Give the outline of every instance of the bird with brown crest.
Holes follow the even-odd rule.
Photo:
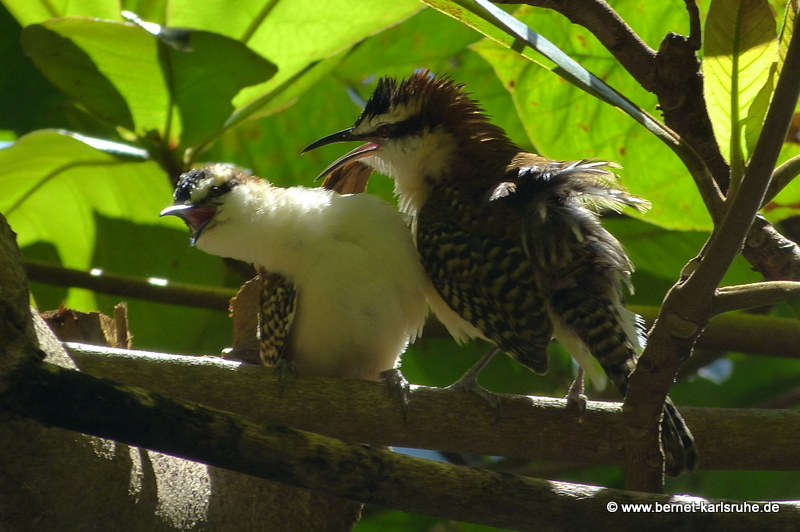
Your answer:
[[[435,288],[427,293],[432,309],[456,339],[484,338],[537,374],[548,371],[548,344],[555,337],[590,375],[598,380],[595,359],[623,396],[645,340],[641,319],[624,307],[623,286],[629,285],[633,266],[618,240],[601,225],[598,213],[604,209],[620,210],[627,205],[644,212],[650,203],[627,192],[620,184],[614,163],[590,160],[559,161],[524,151],[488,118],[480,106],[456,81],[421,70],[407,79],[381,78],[355,125],[314,142],[305,151],[336,142],[355,141],[365,142],[323,169],[322,176],[355,159],[394,179],[401,210],[412,216],[412,230],[425,269]],[[667,474],[674,476],[697,468],[697,454],[691,433],[669,397],[664,405],[661,432]],[[496,349],[465,375],[456,385],[478,391],[477,374]],[[581,374],[569,393],[572,399],[583,403]]]

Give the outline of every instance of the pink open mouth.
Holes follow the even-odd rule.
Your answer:
[[[168,207],[161,211],[160,216],[172,215],[177,216],[184,221],[192,233],[191,244],[195,245],[199,237],[203,230],[216,214],[217,210],[214,206],[198,206],[181,204]]]

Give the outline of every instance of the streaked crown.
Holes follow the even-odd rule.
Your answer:
[[[417,72],[408,78],[399,82],[396,78],[385,77],[380,79],[361,115],[353,127],[353,133],[359,135],[374,133],[379,137],[390,139],[422,134],[442,126],[451,134],[458,137],[508,140],[502,129],[491,124],[483,109],[464,89],[464,85],[455,82],[446,76],[436,77],[426,70]]]
[[[232,188],[240,184],[242,174],[233,165],[221,164],[214,164],[195,169],[182,174],[176,186],[174,197],[175,203],[190,203],[194,204],[207,203],[219,203],[219,199],[229,192]]]

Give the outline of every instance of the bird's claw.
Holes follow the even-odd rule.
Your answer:
[[[289,361],[281,357],[273,366],[275,371],[279,373],[279,384],[280,396],[282,399],[287,383],[287,376],[290,372],[297,375],[297,366],[293,361]]]
[[[581,367],[579,368],[577,376],[570,387],[566,396],[567,404],[567,409],[576,409],[579,415],[579,423],[583,421],[583,417],[587,406],[587,397],[584,393],[584,373]]]
[[[502,416],[502,405],[499,396],[483,387],[477,381],[477,375],[468,373],[454,383],[444,388],[450,390],[466,390],[474,393],[486,401],[496,414],[495,422],[499,421]]]
[[[381,376],[387,384],[389,396],[395,395],[399,398],[401,407],[404,425],[407,421],[408,407],[410,397],[410,385],[400,370],[396,368],[393,368],[388,370],[381,372]]]
[[[579,422],[582,422],[587,406],[587,395],[580,393],[572,395],[572,390],[566,395],[567,405],[567,409],[576,409],[579,414]]]

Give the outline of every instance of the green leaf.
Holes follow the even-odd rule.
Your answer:
[[[152,132],[164,135],[169,113],[170,95],[164,75],[158,61],[158,40],[136,25],[76,18],[54,20],[25,28],[22,33],[23,45],[38,67],[61,90],[106,120],[135,132],[140,137]]]
[[[95,141],[56,131],[40,131],[22,137],[10,147],[0,151],[0,164],[4,169],[0,181],[4,194],[0,196],[0,208],[17,234],[19,244],[27,257],[46,260],[86,271],[95,267],[110,272],[217,286],[223,282],[225,269],[221,260],[190,247],[187,229],[179,221],[159,218],[160,210],[171,203],[172,188],[164,172],[152,161],[132,161],[92,147]],[[132,300],[129,304],[131,320],[138,347],[167,348],[177,352],[215,352],[230,342],[230,324],[225,313],[186,309]],[[68,306],[87,311],[100,309],[108,314],[120,296],[98,296],[83,289],[70,289],[68,295],[56,290],[36,290],[34,294],[43,309],[56,308],[64,298]],[[204,329],[212,322],[217,325],[212,332]]]
[[[38,68],[63,92],[75,100],[82,103],[103,119],[130,130],[134,130],[134,119],[128,103],[119,90],[100,69],[103,63],[94,59],[70,37],[75,34],[86,33],[85,28],[96,28],[98,23],[89,20],[73,19],[56,24],[56,30],[49,26],[36,24],[26,27],[21,34],[21,39],[24,50],[32,59]],[[147,43],[128,38],[129,50],[133,57],[141,57],[147,54]],[[141,73],[152,77],[157,71]],[[130,68],[128,61],[124,59],[120,62]],[[124,32],[130,32],[132,28],[124,27]],[[107,28],[107,24],[103,22],[100,27]],[[138,93],[145,92],[143,85]]]
[[[622,181],[631,191],[650,200],[654,207],[642,217],[664,227],[686,230],[711,228],[710,219],[693,181],[680,160],[666,145],[615,109],[561,79],[539,65],[522,59],[516,52],[487,39],[473,47],[493,68],[510,93],[530,139],[541,154],[557,159],[568,160],[590,157],[618,162],[623,165]],[[643,90],[587,31],[548,11],[522,7],[514,15],[530,27],[547,28],[559,47],[618,90],[645,108],[653,108],[657,103],[655,96]],[[665,7],[649,7],[645,15],[660,20],[663,24],[679,26],[683,13]],[[634,21],[641,7],[636,1],[626,1],[614,5],[624,18],[630,13]],[[654,30],[651,35],[643,33],[645,39],[661,38]]]
[[[175,105],[180,115],[182,125],[181,148],[195,145],[212,135],[223,125],[234,110],[232,101],[242,88],[264,82],[275,75],[277,67],[250,50],[242,43],[220,35],[204,31],[193,31],[190,36],[189,42],[190,52],[183,52],[170,47],[165,50],[169,57],[169,68],[172,78],[172,91]]]
[[[789,0],[786,4],[783,23],[781,29],[779,37],[778,50],[779,59],[778,60],[778,74],[781,72],[787,51],[793,35],[795,27],[795,22],[797,18],[799,6],[797,0]]]
[[[90,266],[89,259],[92,255],[96,236],[95,213],[136,222],[158,223],[158,212],[170,198],[172,192],[167,178],[153,161],[131,162],[95,148],[73,136],[62,132],[45,130],[23,136],[10,147],[0,151],[0,166],[5,170],[0,176],[0,186],[4,192],[0,199],[0,209],[18,234],[20,247],[44,240],[54,245],[64,265],[84,269]]]
[[[368,36],[405,19],[422,7],[418,0],[401,0],[390,2],[376,2],[368,0],[328,0],[321,2],[310,0],[242,0],[233,9],[229,1],[216,0],[199,3],[195,0],[174,0],[169,3],[166,18],[168,24],[175,27],[188,27],[218,32],[244,43],[250,48],[275,63],[279,69],[278,74],[268,82],[243,90],[233,102],[239,108],[273,90],[313,63],[338,53]]]
[[[262,82],[275,74],[277,68],[233,39],[203,31],[188,32],[188,51],[180,51],[160,42],[156,36],[135,25],[86,19],[60,19],[26,27],[22,34],[24,47],[37,65],[56,86],[105,120],[134,132],[139,138],[154,134],[159,138],[166,138],[178,152],[211,136],[223,125],[234,110],[231,101],[243,87]]]
[[[44,21],[48,19],[72,16],[82,16],[110,20],[121,20],[119,1],[113,0],[2,0],[7,8],[23,27],[28,25]]]
[[[766,0],[712,0],[705,26],[703,70],[705,80],[704,89],[710,117],[720,150],[727,161],[731,163],[734,177],[741,174],[744,163],[748,160],[762,127],[771,96],[775,65],[778,58],[776,23],[772,10]]]

